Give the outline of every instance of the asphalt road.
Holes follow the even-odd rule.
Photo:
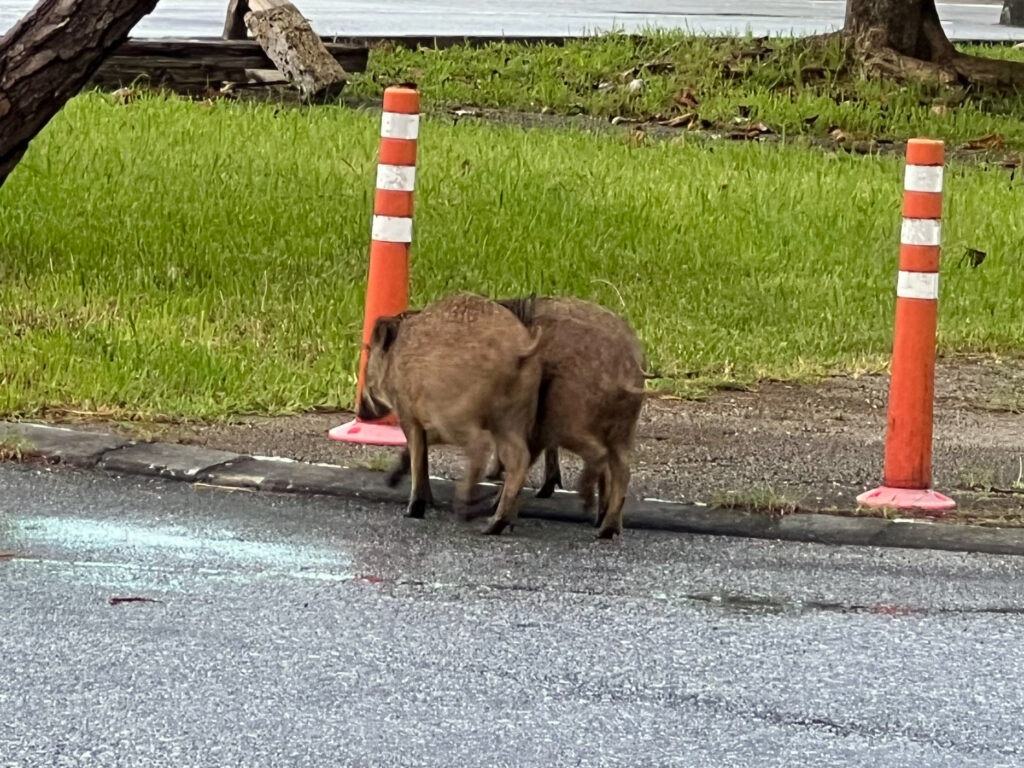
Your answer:
[[[298,0],[298,5],[319,33],[346,36],[417,35],[503,35],[508,36],[583,35],[613,29],[633,31],[653,27],[683,27],[704,34],[750,33],[757,35],[807,35],[841,28],[847,0],[558,0],[521,0],[483,3],[478,0],[392,0],[383,6],[378,0]],[[140,36],[187,36],[220,35],[228,0],[161,0],[155,11],[138,25],[133,34]],[[1024,30],[998,26],[1002,0],[961,0],[957,2],[939,2],[938,9],[948,35],[956,39],[1024,39]],[[35,4],[33,0],[0,0],[0,30],[6,29]]]
[[[1019,729],[1024,710],[1024,558],[819,546],[631,532],[617,543],[597,543],[590,528],[523,521],[509,537],[489,539],[450,519],[405,520],[397,508],[346,504],[336,500],[265,495],[30,466],[0,466],[0,741],[0,766],[518,766],[590,765],[781,766],[813,765],[1010,766],[1024,762]],[[158,600],[111,604],[112,597]]]

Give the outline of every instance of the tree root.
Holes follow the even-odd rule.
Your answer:
[[[1013,90],[1024,89],[1024,63],[1020,62],[994,59],[957,54],[952,63],[962,82],[997,90]]]
[[[954,53],[949,59],[939,62],[927,61],[904,55],[890,48],[859,50],[859,57],[868,75],[892,78],[902,81],[916,82],[930,85],[979,87],[999,91],[1024,90],[1024,63],[1000,60]]]
[[[870,28],[857,35],[841,32],[850,42],[851,55],[859,61],[868,75],[937,86],[962,86],[1007,91],[1024,89],[1024,63],[960,54],[945,35],[936,17],[923,19],[914,56],[901,52],[888,44],[889,34],[882,28]]]
[[[904,55],[891,48],[866,48],[860,47],[856,53],[866,73],[871,76],[893,79],[902,82],[913,82],[930,85],[953,86],[959,84],[959,74],[948,64],[939,64]]]

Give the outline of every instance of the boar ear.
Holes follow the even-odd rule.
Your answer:
[[[370,343],[371,346],[379,346],[383,352],[387,352],[396,339],[398,334],[400,322],[400,318],[396,317],[379,317],[375,324]]]

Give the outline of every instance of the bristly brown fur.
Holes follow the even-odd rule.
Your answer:
[[[516,498],[526,478],[530,463],[529,440],[535,421],[542,369],[537,353],[539,333],[533,333],[505,308],[484,297],[462,293],[442,299],[421,310],[379,320],[367,357],[361,407],[368,413],[375,402],[395,412],[406,438],[412,484],[407,516],[421,518],[432,501],[427,464],[427,445],[445,443],[462,446],[467,461],[457,499],[465,516],[474,508],[473,492],[483,472],[490,449],[494,446],[505,463],[506,479],[496,509],[485,531],[495,535],[516,522]],[[388,480],[394,484],[406,470],[404,458]]]

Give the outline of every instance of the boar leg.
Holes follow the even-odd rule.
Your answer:
[[[408,448],[403,448],[397,459],[393,464],[386,477],[386,484],[390,487],[394,487],[409,473],[411,466],[410,454]]]
[[[608,495],[611,484],[611,475],[610,466],[608,466],[598,479],[597,485],[598,489],[598,513],[594,523],[597,528],[601,526],[607,514],[609,503]]]
[[[495,481],[500,480],[504,472],[504,468],[499,457],[495,454],[494,459],[486,475],[486,479],[490,481]]]
[[[608,506],[597,535],[602,539],[610,539],[623,532],[623,508],[630,477],[629,455],[619,450],[613,450],[609,457],[609,471]]]
[[[476,516],[473,495],[478,484],[482,478],[491,449],[491,439],[488,432],[479,430],[472,435],[465,447],[466,464],[464,474],[458,490],[457,503],[457,511],[462,519],[467,521],[472,519]]]
[[[584,466],[577,483],[577,492],[581,499],[584,513],[595,519],[595,488],[600,482],[606,471],[608,463],[608,450],[595,439],[591,439],[584,443],[574,446],[574,450],[584,462]]]
[[[543,485],[534,495],[538,498],[549,498],[554,492],[556,485],[560,488],[564,487],[562,483],[557,446],[550,446],[545,449],[545,475]]]
[[[531,442],[529,467],[532,467],[541,451],[545,451],[545,479],[543,487],[534,494],[538,498],[549,498],[553,493],[555,483],[562,488],[561,474],[558,463],[557,446],[553,445],[546,449],[539,447]],[[496,480],[501,478],[504,472],[504,467],[496,450],[495,459],[491,473],[487,475],[487,480]],[[500,494],[494,498],[489,511],[490,515],[496,513],[500,500]],[[550,489],[548,489],[549,480],[552,476],[551,465],[554,466],[553,476],[555,480],[550,480]]]
[[[593,519],[595,518],[595,487],[603,473],[603,468],[593,463],[586,462],[579,478],[576,491],[581,499],[584,513]]]
[[[412,477],[410,499],[407,509],[406,516],[419,519],[424,517],[427,506],[433,506],[433,499],[429,481],[427,461],[427,443],[425,429],[418,423],[412,423],[408,428],[404,428],[410,457],[411,473]]]
[[[527,478],[530,464],[530,453],[525,440],[520,435],[508,435],[497,441],[499,457],[505,468],[505,478],[497,508],[483,532],[487,535],[497,535],[515,523],[517,518],[517,498]]]

